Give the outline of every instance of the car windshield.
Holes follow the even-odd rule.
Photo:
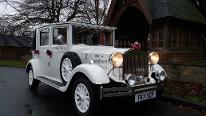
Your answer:
[[[95,45],[99,45],[112,46],[113,44],[113,35],[112,30],[98,29],[93,28],[81,27],[73,26],[73,44],[78,44]]]

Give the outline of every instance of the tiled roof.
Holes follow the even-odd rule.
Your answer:
[[[27,37],[14,36],[6,35],[0,35],[0,47],[31,47],[31,43],[32,39]]]
[[[151,14],[153,19],[158,19],[166,17],[174,17],[176,18],[190,21],[203,24],[206,24],[206,17],[204,17],[201,13],[196,7],[190,0],[144,0],[146,6],[149,10]]]

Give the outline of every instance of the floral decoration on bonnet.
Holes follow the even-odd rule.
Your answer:
[[[133,44],[131,44],[132,50],[140,50],[141,49],[141,45],[140,42],[136,42]]]

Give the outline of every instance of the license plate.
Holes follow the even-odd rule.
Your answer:
[[[135,102],[138,102],[143,101],[149,99],[155,98],[156,96],[156,91],[146,91],[148,92],[143,92],[135,95]]]

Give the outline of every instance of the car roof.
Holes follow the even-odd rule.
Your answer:
[[[54,23],[50,23],[44,24],[36,29],[40,28],[39,29],[51,26],[53,27],[60,26],[70,25],[82,27],[86,27],[99,29],[114,30],[118,28],[106,26],[100,25],[91,24],[81,23],[73,22],[69,21],[69,22]]]

